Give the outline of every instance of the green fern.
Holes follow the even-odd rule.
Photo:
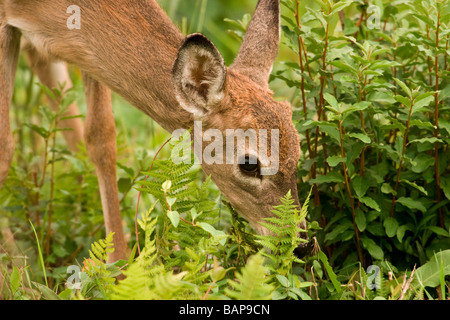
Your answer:
[[[387,298],[388,297],[388,293],[387,288],[388,288],[387,283],[387,279],[385,278],[384,273],[382,268],[380,268],[380,270],[376,278],[375,277],[376,291],[376,295],[379,297]]]
[[[106,265],[110,253],[114,252],[114,248],[113,239],[114,233],[111,232],[105,239],[101,239],[91,244],[91,249],[88,251],[90,259],[84,261],[84,264],[90,276],[95,274],[100,275],[106,275]]]
[[[228,282],[231,288],[226,288],[225,291],[226,295],[231,298],[241,300],[266,300],[271,299],[275,288],[272,284],[269,283],[270,279],[268,268],[264,266],[264,258],[261,253],[259,253],[250,257],[247,264],[242,268],[241,273],[236,273],[236,277],[238,281],[228,279]]]
[[[83,261],[84,269],[90,278],[85,285],[83,289],[83,295],[88,295],[95,298],[100,297],[106,298],[111,288],[115,282],[115,278],[114,277],[120,274],[118,267],[112,264],[107,264],[110,253],[114,252],[114,246],[113,239],[114,233],[110,232],[105,239],[101,239],[93,243],[89,252],[90,259],[86,259]]]
[[[120,281],[112,290],[110,298],[113,300],[147,300],[151,298],[151,293],[148,289],[149,276],[142,270],[142,266],[137,263],[133,263],[124,271],[125,279]]]
[[[159,228],[156,237],[156,245],[160,258],[167,270],[176,267],[182,268],[191,258],[185,249],[189,247],[193,248],[197,246],[203,238],[210,238],[210,233],[201,227],[201,223],[206,223],[212,226],[218,221],[219,213],[216,202],[211,200],[210,187],[211,179],[209,175],[202,184],[196,184],[199,177],[199,171],[194,167],[193,154],[191,150],[190,157],[190,163],[175,163],[170,159],[155,162],[152,171],[146,174],[150,175],[148,180],[139,182],[141,191],[153,195],[159,202],[162,208],[162,213],[159,220]],[[170,144],[172,154],[187,144],[187,136],[183,136],[178,140],[173,139]],[[174,250],[175,246],[182,250]]]
[[[275,216],[263,219],[266,221],[259,223],[270,231],[271,235],[256,236],[262,245],[269,251],[263,252],[264,256],[268,257],[270,261],[269,268],[274,272],[285,275],[290,272],[293,262],[303,262],[294,255],[294,249],[302,242],[307,241],[299,237],[300,232],[306,232],[299,227],[301,222],[305,219],[309,202],[311,190],[300,212],[296,208],[290,190],[285,196],[281,198],[281,205],[274,206],[272,212]]]
[[[184,203],[195,191],[191,186],[197,174],[197,171],[193,170],[194,162],[192,151],[188,162],[174,163],[171,159],[165,160],[156,160],[153,164],[152,170],[149,172],[142,172],[147,175],[148,175],[149,179],[145,181],[138,181],[137,184],[141,185],[140,191],[151,194],[164,206],[165,210],[169,209],[166,202],[167,197],[173,198],[177,199],[176,203],[170,209],[181,213],[190,210],[189,206]],[[171,152],[182,147],[188,143],[187,137],[188,131],[185,136],[181,136],[179,140],[172,139],[170,143],[171,148]],[[166,190],[161,186],[166,182],[170,181],[170,187]]]
[[[187,295],[182,293],[182,291],[195,291],[195,286],[182,280],[186,273],[173,274],[172,270],[167,270],[157,259],[158,253],[156,249],[156,240],[151,238],[154,233],[158,218],[150,218],[154,205],[138,222],[145,233],[145,246],[141,253],[131,265],[123,272],[126,278],[120,281],[112,290],[110,298],[114,300],[155,300],[179,298],[180,296]]]
[[[146,299],[151,299],[153,296],[149,289],[151,285],[151,279],[157,274],[164,272],[164,266],[155,262],[158,255],[155,244],[155,239],[151,239],[154,233],[158,218],[151,218],[151,214],[156,203],[138,220],[139,226],[143,229],[145,237],[145,245],[140,254],[135,260],[123,273],[126,277],[125,279],[120,281],[112,290],[111,299],[123,300]]]

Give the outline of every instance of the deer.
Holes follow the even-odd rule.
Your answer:
[[[260,176],[259,171],[268,164],[258,159],[231,164],[202,163],[202,170],[209,175],[230,204],[250,225],[257,234],[269,234],[268,230],[259,224],[264,218],[272,216],[271,210],[290,189],[299,211],[300,206],[297,188],[297,165],[300,156],[299,137],[292,121],[292,108],[289,102],[275,100],[268,84],[270,74],[279,49],[280,35],[280,0],[259,0],[241,46],[232,64],[227,68],[220,52],[207,37],[199,33],[183,36],[155,0],[81,0],[75,1],[80,10],[81,28],[67,28],[68,8],[74,2],[69,0],[0,0],[0,188],[6,179],[14,154],[14,140],[9,121],[9,115],[14,85],[14,80],[22,39],[32,68],[42,83],[50,87],[63,82],[70,86],[67,65],[74,65],[81,70],[87,109],[83,125],[80,118],[71,119],[62,126],[74,128],[66,137],[71,149],[75,150],[78,143],[84,140],[89,157],[94,164],[99,186],[106,233],[114,232],[115,251],[109,256],[111,261],[126,259],[127,247],[120,213],[116,175],[116,132],[111,97],[112,90],[125,98],[130,104],[157,122],[161,127],[170,132],[180,128],[190,129],[195,120],[201,120],[204,128],[214,128],[223,132],[227,129],[279,129],[279,169],[275,174]],[[301,243],[297,254],[304,255],[308,244]],[[77,114],[76,104],[68,108],[68,114]],[[302,232],[301,236],[307,239],[307,234]]]

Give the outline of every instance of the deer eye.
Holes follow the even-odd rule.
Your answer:
[[[245,156],[245,158],[240,161],[239,162],[239,167],[242,172],[247,175],[256,177],[260,175],[260,167],[258,159],[254,157],[249,156]]]

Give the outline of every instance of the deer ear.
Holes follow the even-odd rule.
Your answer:
[[[226,67],[223,58],[217,49],[204,35],[198,33],[189,35],[179,49],[177,57],[172,70],[172,80],[176,97],[181,106],[186,110],[198,116],[201,116],[209,112],[216,104],[222,100],[226,75]]]
[[[280,33],[280,0],[258,0],[258,4],[248,28],[242,44],[237,56],[230,68],[248,77],[261,87],[269,89],[268,82],[272,67],[278,53]]]

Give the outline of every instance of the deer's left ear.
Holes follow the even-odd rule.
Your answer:
[[[204,35],[196,33],[188,36],[180,48],[172,70],[172,80],[177,100],[183,108],[197,116],[205,115],[215,105],[222,100],[226,76],[226,67],[223,58],[217,49]]]

